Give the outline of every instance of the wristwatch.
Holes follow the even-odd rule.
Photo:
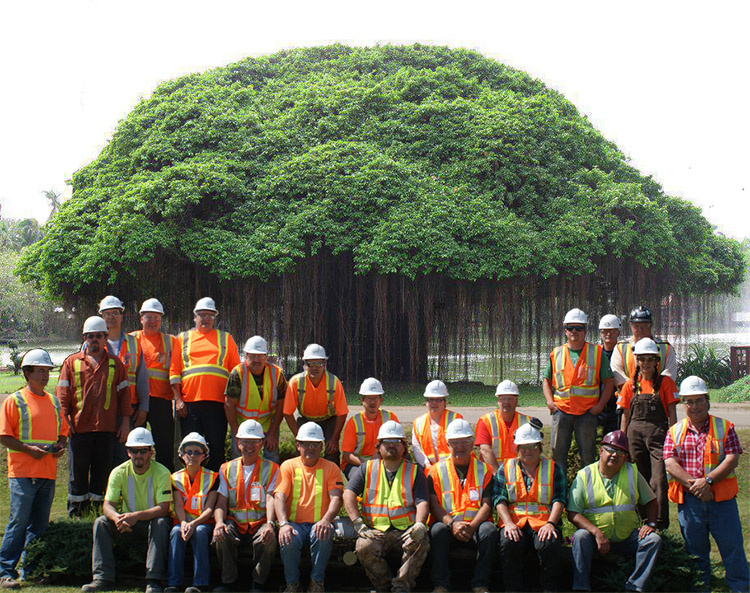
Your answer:
[[[709,476],[705,476],[705,480],[711,487],[714,483],[714,479]]]
[[[654,529],[656,529],[656,523],[652,521],[649,521],[645,524]]]
[[[285,520],[286,521],[279,521],[278,523],[280,529],[282,527],[289,524],[289,522]]]

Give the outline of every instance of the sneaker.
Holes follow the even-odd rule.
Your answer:
[[[489,593],[489,591],[488,587],[484,586],[478,586],[472,588],[472,592],[475,593]]]
[[[297,593],[299,590],[299,583],[288,583],[283,591],[283,593]]]
[[[145,593],[162,593],[163,590],[159,581],[152,580],[154,581],[147,581],[146,587],[145,589]]]
[[[18,581],[9,576],[5,576],[0,579],[0,588],[5,589],[15,590],[20,589],[21,585]]]
[[[434,586],[432,593],[449,593],[449,589],[445,587],[441,586],[436,586],[435,588]]]
[[[99,579],[95,579],[90,583],[83,585],[81,589],[82,593],[91,593],[105,591],[110,591],[114,589],[114,582]]]
[[[324,581],[319,581],[311,580],[308,589],[308,593],[324,593],[325,589],[324,588]]]
[[[190,587],[185,588],[184,593],[203,593],[206,589],[201,587],[195,586],[190,586]],[[167,589],[165,589],[163,593],[167,593]]]

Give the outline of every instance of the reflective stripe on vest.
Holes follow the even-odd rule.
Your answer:
[[[110,409],[112,387],[115,373],[115,363],[114,359],[107,355],[108,363],[108,373],[106,387],[106,392],[104,406],[104,410]],[[82,359],[74,359],[73,364],[74,369],[75,399],[76,403],[82,401],[81,397],[83,381],[83,376],[81,368]]]
[[[241,390],[239,402],[235,407],[236,412],[245,419],[256,419],[263,424],[262,420],[269,418],[274,412],[278,398],[277,385],[281,371],[279,367],[267,363],[263,371],[263,380],[262,384],[263,396],[259,392],[254,377],[245,364],[239,364],[241,379]],[[263,429],[267,430],[269,426],[264,425]]]
[[[636,361],[633,352],[634,345],[628,340],[618,342],[616,347],[619,349],[623,363],[623,368],[628,378],[633,379],[635,376]],[[660,350],[660,358],[657,362],[657,373],[660,373],[663,369],[669,353],[671,345],[668,341],[654,340]]]
[[[391,484],[388,483],[385,466],[379,458],[367,462],[365,473],[365,483],[363,492],[361,513],[366,524],[381,531],[387,531],[391,526],[403,531],[413,525],[416,519],[416,508],[412,488],[416,478],[417,466],[404,460],[399,467]]]
[[[129,472],[128,474],[126,498],[129,512],[134,512],[138,510],[144,510],[155,507],[153,489],[153,478],[149,475],[147,479],[147,505],[146,509],[138,509],[136,505],[135,495],[135,479],[133,474]]]
[[[575,366],[573,366],[568,346],[565,344],[554,349],[551,355],[551,363],[553,371],[552,382],[555,390],[554,395],[555,404],[564,412],[576,415],[583,414],[597,403],[600,395],[599,382],[601,359],[601,347],[586,341]]]
[[[627,511],[635,511],[636,489],[635,477],[632,464],[626,462],[625,467],[628,481],[629,501],[627,504],[597,506],[595,497],[592,473],[592,469],[590,465],[583,468],[584,473],[586,477],[586,485],[587,505],[586,514],[597,514]],[[620,479],[618,475],[618,484]]]
[[[181,332],[182,347],[183,369],[181,375],[183,378],[197,375],[206,375],[217,376],[226,379],[229,377],[229,371],[223,366],[228,350],[228,333],[220,330],[213,330],[217,332],[217,344],[218,350],[217,359],[215,364],[191,364],[190,351],[190,345],[194,330]]]
[[[608,493],[598,469],[598,463],[596,462],[579,471],[576,479],[583,479],[586,496],[586,508],[582,512],[586,518],[602,531],[607,538],[617,541],[624,541],[640,523],[636,507],[638,501],[637,494],[637,471],[631,463],[625,463],[616,477],[613,497]]]
[[[165,358],[164,362],[160,363],[163,368],[155,367],[147,367],[147,375],[149,379],[160,381],[169,382],[169,367],[171,359],[172,349],[172,337],[168,334],[161,332],[159,334],[162,341],[163,351],[165,354]],[[134,334],[139,337],[143,332],[139,331]]]
[[[509,511],[514,522],[522,527],[528,521],[535,531],[548,521],[553,494],[554,472],[554,462],[545,458],[540,459],[532,485],[530,490],[527,490],[520,463],[517,458],[506,459],[504,466]]]
[[[296,375],[291,379],[296,381],[298,392],[298,409],[301,415],[310,420],[317,421],[325,420],[333,416],[337,416],[334,402],[334,398],[336,379],[330,372],[326,371],[325,376],[327,399],[327,415],[319,416],[311,416],[306,414],[302,411],[305,395],[306,388],[307,372]]]
[[[259,501],[248,500],[247,483],[244,478],[242,458],[238,458],[224,464],[222,468],[228,488],[228,495],[227,508],[229,517],[236,523],[243,533],[248,528],[252,529],[256,525],[265,521],[266,517],[266,502],[267,488],[278,468],[273,462],[259,458],[248,481],[251,486],[255,483],[259,483],[261,488]]]
[[[29,445],[46,445],[57,442],[57,437],[53,440],[39,440],[41,439],[32,440],[32,418],[28,406],[27,399],[22,391],[17,391],[12,395],[19,414],[19,441]],[[57,435],[60,436],[61,424],[61,418],[60,413],[61,407],[58,399],[54,396],[45,392],[54,407],[56,413]]]
[[[439,462],[436,469],[431,474],[435,492],[445,512],[459,520],[470,521],[474,519],[482,505],[482,493],[492,478],[491,468],[485,463],[479,460],[472,454],[463,487],[455,468],[454,462],[450,459]],[[476,498],[472,499],[472,491]],[[433,477],[438,477],[437,483]]]
[[[417,418],[414,425],[417,435],[418,441],[425,455],[433,464],[439,461],[450,457],[450,453],[445,436],[445,432],[448,425],[455,419],[460,417],[458,413],[445,409],[438,424],[437,447],[437,452],[433,445],[431,429],[431,419],[429,413]]]
[[[324,474],[323,469],[318,469],[313,473],[315,474],[314,499],[314,522],[319,521],[323,516],[322,507]],[[299,502],[303,479],[303,469],[299,467],[294,469],[293,494],[290,508],[289,521],[296,522],[296,513]]]
[[[505,423],[502,419],[500,410],[496,410],[488,415],[492,452],[498,462],[516,456],[516,447],[513,441],[513,436],[516,429],[520,426],[529,422],[530,416],[516,412],[509,428],[505,430]],[[504,446],[502,452],[500,448],[501,441]]]
[[[130,334],[125,334],[125,338],[124,342],[125,346],[125,353],[121,347],[119,357],[126,367],[128,379],[129,383],[134,386],[136,382],[136,376],[137,366],[140,359],[140,345],[137,340],[136,337]]]
[[[216,479],[217,473],[210,470],[202,466],[199,472],[191,483],[189,473],[184,469],[177,472],[172,476],[172,482],[175,489],[181,494],[183,501],[183,507],[186,517],[192,519],[196,519],[205,509],[206,500]]]
[[[352,417],[356,432],[356,442],[353,453],[363,461],[366,459],[362,459],[362,452],[364,447],[366,435],[365,424],[365,412],[359,412]],[[381,422],[381,425],[386,422],[393,419],[393,414],[389,411],[379,410]]]

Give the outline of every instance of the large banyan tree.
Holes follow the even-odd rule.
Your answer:
[[[283,361],[313,340],[324,344],[332,356],[332,369],[351,380],[373,375],[390,379],[424,380],[485,357],[514,370],[508,352],[520,353],[536,367],[551,341],[559,340],[562,315],[570,306],[580,306],[594,317],[609,312],[624,314],[636,303],[650,303],[663,330],[680,316],[679,305],[689,296],[732,292],[743,279],[744,263],[738,243],[716,234],[697,208],[665,193],[653,179],[641,175],[562,95],[524,73],[470,51],[427,46],[354,48],[337,45],[280,52],[164,83],[127,115],[97,159],[73,175],[73,196],[46,226],[44,239],[27,250],[20,269],[24,277],[88,310],[103,294],[114,293],[134,307],[145,297],[157,296],[166,306],[172,331],[189,325],[194,300],[208,294],[217,300],[224,324],[240,342],[255,332],[266,336]]]

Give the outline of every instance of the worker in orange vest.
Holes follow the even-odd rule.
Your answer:
[[[494,474],[505,459],[515,457],[516,451],[513,436],[518,427],[529,421],[529,416],[516,411],[519,394],[518,386],[512,381],[504,380],[499,383],[495,392],[497,399],[498,409],[479,418],[477,424],[475,445],[479,446],[482,459],[486,463],[490,465]]]
[[[596,460],[596,435],[599,415],[612,395],[614,385],[609,363],[600,346],[586,341],[587,315],[576,307],[566,313],[563,324],[568,342],[555,348],[550,355],[543,382],[543,390],[548,408],[552,416],[551,443],[553,460],[560,465],[565,475],[567,468],[567,457],[574,431],[582,463],[586,466]]]
[[[425,474],[428,475],[430,467],[442,459],[448,458],[450,454],[445,435],[448,424],[458,418],[462,418],[461,414],[447,409],[448,388],[443,381],[434,380],[426,386],[424,394],[425,402],[428,412],[414,420],[412,434],[412,450],[415,461],[425,470]]]
[[[212,297],[205,297],[198,300],[194,308],[195,328],[181,333],[177,340],[177,351],[170,361],[170,377],[175,403],[175,409],[180,419],[181,432],[183,436],[191,432],[198,432],[206,438],[212,454],[207,464],[208,469],[218,471],[224,460],[224,443],[227,431],[227,422],[225,410],[225,389],[230,372],[241,362],[234,338],[228,332],[214,328],[218,310]]]

